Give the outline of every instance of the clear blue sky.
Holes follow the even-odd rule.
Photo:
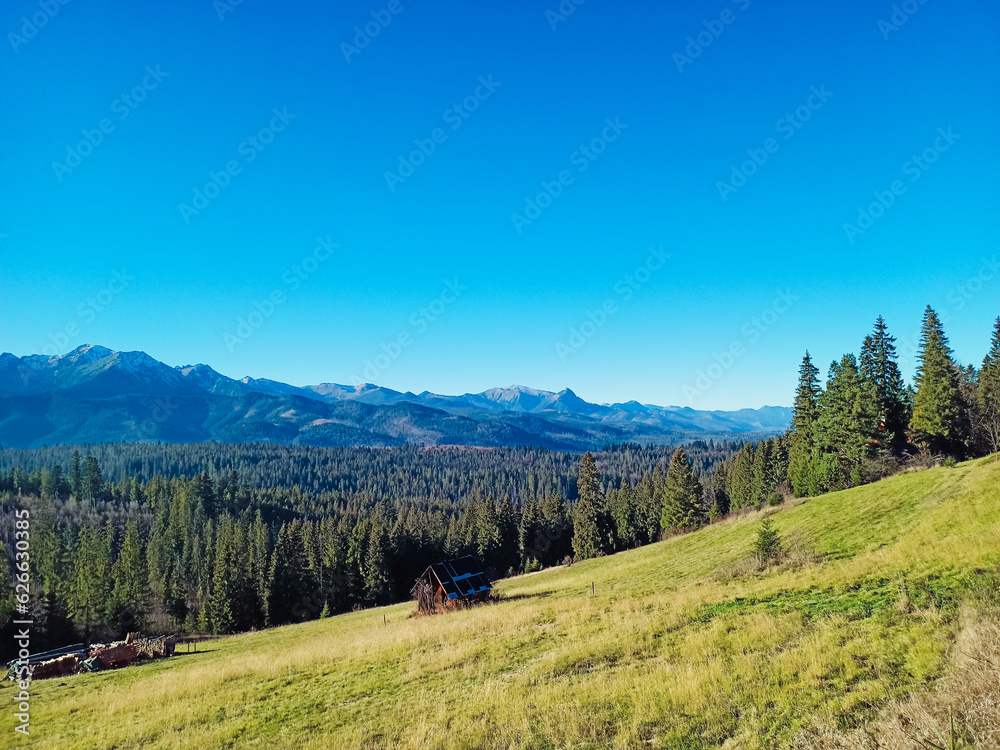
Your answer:
[[[821,367],[858,345],[879,313],[898,337],[913,337],[928,302],[948,316],[946,330],[960,360],[981,362],[1000,303],[1000,269],[983,270],[984,281],[961,291],[1000,250],[1000,6],[988,0],[929,0],[893,31],[891,2],[766,3],[758,0],[620,4],[587,0],[560,22],[557,0],[498,2],[243,2],[230,8],[204,0],[157,4],[71,0],[52,17],[37,0],[11,0],[0,13],[0,85],[4,104],[0,138],[0,349],[20,355],[90,343],[146,352],[174,366],[204,361],[227,375],[266,377],[298,384],[371,380],[393,388],[457,393],[516,383],[554,390],[569,386],[585,399],[730,408],[790,403],[801,353],[810,348]],[[898,180],[894,204],[851,242],[843,226]],[[231,161],[236,172],[198,214],[179,208]],[[560,194],[529,224],[511,217],[544,188]],[[734,192],[719,187],[750,155],[768,159]],[[392,18],[362,50],[345,48],[373,15]],[[742,354],[703,378],[700,396],[684,391],[735,342]],[[252,329],[237,326],[275,291],[281,302]],[[432,154],[387,180],[420,140]],[[678,57],[700,33],[712,42],[688,62]],[[76,147],[106,119],[100,145]],[[587,322],[607,301],[612,309],[600,327]],[[318,236],[340,245],[316,252]],[[909,162],[929,149],[933,164]],[[773,305],[780,290],[796,299]]]

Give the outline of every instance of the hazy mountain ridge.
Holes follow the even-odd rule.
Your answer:
[[[784,406],[728,412],[644,405],[634,401],[603,406],[584,401],[568,388],[556,393],[516,385],[457,396],[397,391],[372,384],[349,386],[327,383],[300,387],[266,379],[232,379],[203,364],[171,367],[142,352],[116,352],[104,347],[86,345],[57,357],[0,355],[0,443],[16,447],[33,447],[45,444],[132,441],[195,442],[207,440],[322,445],[394,445],[398,444],[533,445],[566,449],[584,449],[610,442],[634,441],[667,443],[695,437],[780,432],[787,427],[792,411]]]

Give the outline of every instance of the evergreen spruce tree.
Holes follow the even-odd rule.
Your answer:
[[[215,535],[214,564],[211,595],[209,601],[209,617],[214,633],[219,634],[235,632],[237,624],[230,573],[231,561],[233,554],[232,548],[234,543],[234,525],[230,516],[226,515],[219,520],[217,531]]]
[[[730,503],[726,488],[727,468],[723,465],[713,473],[702,479],[703,493],[703,506],[709,509],[709,520],[714,521],[728,515],[730,507]]]
[[[684,529],[691,530],[699,528],[705,522],[701,504],[702,494],[701,485],[683,447],[678,447],[672,456],[666,476],[661,524],[664,529]]]
[[[815,469],[819,474],[822,489],[829,490],[862,483],[864,463],[872,456],[879,432],[880,417],[877,412],[871,385],[861,377],[854,354],[847,354],[838,362],[832,363],[825,391],[818,397],[819,415],[814,426],[814,450],[819,462]]]
[[[307,521],[302,524],[301,534],[304,559],[304,565],[307,570],[315,572],[319,570],[320,550],[319,541],[316,526],[311,522]],[[397,526],[401,527],[401,523],[405,514],[401,514],[400,519],[397,520]],[[402,530],[400,527],[400,534]]]
[[[656,461],[651,477],[655,507],[655,514],[659,519],[662,503],[662,499],[665,487],[665,481],[664,466],[667,464],[661,465],[660,459]],[[669,463],[669,459],[666,459],[666,463]]]
[[[81,458],[79,450],[74,450],[70,478],[70,482],[72,494],[78,498],[82,498],[83,488],[83,478],[81,462]]]
[[[88,500],[92,501],[100,497],[103,484],[103,477],[100,467],[96,458],[88,455],[84,461],[82,476],[82,486],[83,496]]]
[[[578,498],[590,500],[596,506],[601,505],[602,495],[602,489],[593,455],[588,451],[581,459],[578,472],[577,487]]]
[[[200,500],[207,514],[212,517],[216,512],[216,502],[214,486],[209,474],[205,473],[196,475],[193,480],[193,491],[194,497]]]
[[[821,390],[818,377],[819,371],[813,364],[810,355],[806,352],[799,370],[799,380],[793,410],[792,428],[788,437],[788,448],[789,460],[788,475],[794,494],[799,497],[816,494],[814,459],[815,426],[819,412],[818,400]]]
[[[969,365],[964,368],[956,367],[956,380],[958,387],[958,416],[957,421],[958,431],[965,436],[962,455],[981,454],[986,450],[984,438],[981,429],[983,421],[980,409],[981,405],[978,385],[979,373],[974,366]]]
[[[518,534],[520,515],[509,495],[505,495],[497,507],[496,515],[500,536],[498,555],[497,570],[512,574],[517,570],[519,559],[517,552]]]
[[[501,535],[497,516],[496,507],[492,498],[483,499],[479,498],[473,507],[474,519],[474,541],[477,557],[487,567],[496,567],[500,549]]]
[[[264,614],[264,607],[258,598],[256,585],[253,579],[251,559],[252,549],[252,533],[249,513],[245,512],[238,523],[234,525],[234,538],[229,566],[231,579],[231,594],[234,604],[237,630],[242,631],[261,626],[265,623]]]
[[[734,457],[730,469],[729,483],[731,504],[732,510],[738,510],[748,507],[753,504],[752,488],[753,484],[753,470],[755,451],[752,445],[746,444]]]
[[[579,559],[587,559],[603,555],[604,547],[598,517],[598,512],[592,500],[587,497],[582,497],[577,500],[573,510],[573,549],[575,557]]]
[[[520,569],[525,572],[530,561],[538,559],[538,554],[534,547],[534,539],[538,529],[538,508],[535,497],[529,497],[522,510],[518,531],[518,547],[520,558]]]
[[[60,587],[64,580],[64,572],[61,565],[61,539],[57,531],[54,502],[43,495],[36,506],[31,526],[31,543],[30,558],[36,585],[40,584],[43,595],[54,594]]]
[[[302,521],[296,520],[289,523],[284,523],[279,531],[272,558],[268,589],[268,611],[272,625],[301,621],[311,615],[307,605],[307,596],[312,592],[302,540]],[[379,533],[385,534],[380,528]]]
[[[634,489],[633,494],[636,511],[636,526],[640,544],[647,544],[657,541],[661,533],[662,507],[662,494],[657,494],[655,481],[652,475],[647,471]]]
[[[120,637],[131,631],[141,631],[145,623],[148,605],[148,573],[137,523],[133,517],[127,521],[121,549],[111,571],[112,587],[108,616],[111,624]]]
[[[145,499],[137,476],[133,475],[131,478],[129,489],[129,496],[130,502],[138,505],[143,503]]]
[[[324,518],[320,525],[321,549],[321,565],[322,575],[321,588],[325,594],[326,605],[330,613],[337,611],[346,604],[346,580],[345,571],[346,553],[345,540],[338,522],[333,518]]]
[[[755,451],[751,468],[751,481],[750,504],[759,507],[764,503],[771,489],[770,483],[771,455],[772,443],[767,440],[761,440]]]
[[[958,374],[958,370],[939,319],[934,310],[928,305],[924,315],[918,360],[919,364],[915,379],[916,389],[912,416],[909,427],[912,439],[916,445],[933,453],[964,454],[968,435],[963,433]]]
[[[775,558],[780,557],[783,551],[781,538],[779,533],[772,525],[772,521],[770,517],[765,517],[762,521],[756,537],[754,541],[754,551],[761,562],[766,563]]]
[[[187,578],[190,553],[188,538],[188,531],[191,527],[190,502],[192,495],[190,483],[184,482],[178,484],[169,505],[168,512],[168,519],[163,540],[165,561],[170,568],[179,568],[179,575]]]
[[[256,627],[262,627],[268,620],[268,608],[269,554],[269,532],[261,517],[261,513],[257,509],[249,536],[249,575],[252,585],[254,605],[258,613]]]
[[[171,569],[168,579],[166,594],[164,603],[166,612],[173,618],[176,627],[182,629],[189,613],[187,587],[179,565]],[[234,631],[241,629],[238,622],[234,627]]]
[[[609,495],[609,506],[615,529],[616,543],[616,548],[620,550],[628,549],[638,545],[636,508],[634,494],[623,476],[618,490],[613,490],[613,501]]]
[[[1000,316],[995,321],[990,350],[985,358],[978,378],[977,393],[978,413],[979,417],[978,426],[985,449],[990,452],[1000,451]]]
[[[444,554],[447,559],[454,559],[460,557],[463,553],[464,545],[461,536],[458,521],[453,514],[450,519],[448,528],[446,534],[444,548]]]
[[[896,339],[888,333],[887,325],[880,315],[874,325],[872,334],[866,338],[862,346],[859,367],[862,376],[872,389],[877,406],[876,412],[879,419],[880,445],[885,452],[892,451],[898,453],[906,446],[906,432],[910,419],[911,406],[908,391],[898,366],[898,356],[895,346]]]
[[[350,554],[352,527],[348,519],[344,517],[337,523],[337,567],[336,572],[337,588],[337,603],[340,608],[347,608],[354,598],[357,587],[357,581],[351,565]]]
[[[600,556],[611,550],[611,545],[609,520],[605,510],[602,490],[593,455],[588,451],[581,459],[577,483],[578,498],[574,511],[574,524],[573,547],[576,557],[583,559]]]
[[[74,638],[72,621],[68,617],[66,596],[69,574],[62,536],[56,524],[55,499],[42,495],[34,509],[30,532],[31,536],[30,560],[33,578],[33,590],[38,593],[41,607],[34,617],[34,628],[40,639],[39,644],[55,646]]]
[[[70,600],[70,612],[75,623],[85,639],[89,639],[97,627],[104,622],[108,593],[110,545],[103,530],[89,524],[80,528],[78,545],[74,556]]]
[[[534,547],[537,553],[537,558],[542,565],[556,565],[566,556],[572,553],[571,536],[573,523],[562,494],[557,490],[544,495],[540,500],[538,508],[539,520],[539,531],[536,535]]]
[[[767,482],[768,492],[772,493],[782,485],[788,483],[788,473],[789,463],[788,444],[785,438],[778,436],[771,441],[771,448]]]
[[[373,524],[369,537],[364,566],[364,581],[366,600],[375,605],[386,603],[391,593],[388,571],[388,555],[386,547],[386,536],[381,524]]]
[[[156,507],[146,547],[147,564],[150,588],[153,599],[160,602],[164,600],[172,556],[167,549],[166,540],[166,532],[169,520],[169,503],[161,500]]]
[[[213,578],[215,562],[215,539],[214,524],[212,520],[207,520],[199,537],[201,553],[196,574],[196,584],[200,609],[198,613],[197,625],[200,631],[206,633],[211,631],[210,605],[213,583]]]

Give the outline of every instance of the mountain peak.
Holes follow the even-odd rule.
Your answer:
[[[199,363],[193,365],[177,366],[177,368],[182,374],[187,375],[192,372],[201,372],[210,371],[214,372],[213,368],[203,363]]]
[[[81,363],[93,361],[114,355],[114,351],[104,346],[87,344],[83,344],[67,354],[57,358],[68,360],[75,363]]]

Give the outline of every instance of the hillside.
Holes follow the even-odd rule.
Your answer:
[[[204,652],[124,670],[34,683],[31,747],[38,748],[550,748],[751,748],[807,746],[820,735],[845,747],[866,747],[848,732],[871,722],[875,733],[890,731],[885,707],[901,699],[894,714],[908,711],[912,694],[932,696],[940,678],[965,668],[961,655],[976,649],[995,612],[1000,554],[1000,462],[994,458],[891,478],[879,483],[791,504],[776,511],[774,521],[792,555],[778,567],[756,572],[746,562],[758,525],[759,513],[629,552],[502,581],[500,603],[442,616],[412,619],[412,603],[218,640]],[[958,731],[998,718],[974,714],[975,696],[954,705]],[[15,742],[10,710],[0,717],[0,746]],[[0,700],[10,706],[15,687],[3,683]],[[927,737],[938,728],[917,724],[910,729]]]
[[[568,389],[555,393],[516,386],[460,396],[405,393],[369,384],[346,386],[329,383],[299,387],[266,379],[231,379],[203,364],[173,368],[141,352],[118,352],[99,346],[84,345],[62,356],[0,354],[0,444],[21,449],[46,445],[121,442],[256,442],[292,445],[331,446],[458,445],[497,446],[529,445],[564,450],[585,450],[605,444],[630,441],[669,444],[688,439],[721,436],[753,437],[784,432],[792,411],[782,406],[724,412],[636,404],[591,405]]]

